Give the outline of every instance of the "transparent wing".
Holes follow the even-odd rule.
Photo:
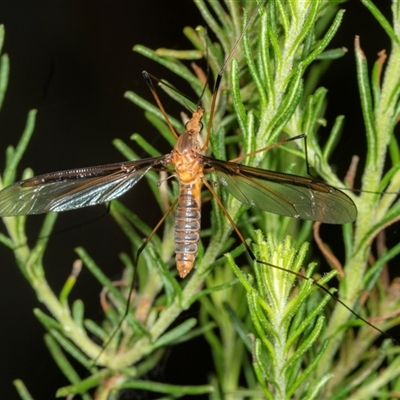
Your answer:
[[[42,175],[18,182],[0,191],[0,217],[9,216],[46,213],[51,211],[59,212],[107,202],[120,196],[135,185],[151,168],[166,161],[166,156],[149,158],[141,160],[77,169],[61,171]]]
[[[203,162],[215,170],[220,183],[235,197],[240,201],[250,206],[280,215],[333,224],[341,224],[354,221],[357,216],[357,209],[352,200],[343,192],[317,180],[289,174],[282,173],[245,166],[235,163],[222,161],[203,156]]]

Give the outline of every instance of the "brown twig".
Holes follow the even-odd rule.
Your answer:
[[[338,271],[339,275],[343,278],[345,275],[342,265],[336,257],[328,247],[322,240],[320,236],[319,231],[321,224],[321,222],[315,222],[313,225],[313,235],[318,247],[325,257],[330,265],[335,269]]]

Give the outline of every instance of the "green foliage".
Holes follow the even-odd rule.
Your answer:
[[[321,314],[324,307],[331,297],[327,294],[324,298],[312,303],[308,299],[312,291],[316,289],[311,280],[302,280],[296,294],[292,297],[292,289],[296,279],[296,275],[276,268],[265,268],[265,265],[255,265],[255,273],[256,281],[254,285],[236,265],[233,258],[229,256],[230,264],[246,290],[249,310],[255,331],[251,348],[253,355],[253,366],[260,386],[265,397],[269,399],[285,399],[294,397],[304,399],[314,398],[330,378],[331,374],[319,377],[316,371],[319,360],[325,349],[327,341],[321,344],[316,343],[324,326],[324,318]],[[303,266],[308,246],[304,244],[300,250],[296,248],[288,236],[284,242],[275,244],[272,235],[266,241],[259,230],[256,235],[258,244],[254,246],[257,259],[285,269],[298,273]],[[311,277],[315,264],[309,266],[306,277]],[[307,351],[313,347],[313,359],[309,359]],[[320,285],[328,281],[332,275],[320,280]],[[307,361],[308,366],[303,370],[304,357]]]
[[[290,273],[258,263],[237,266],[235,259],[244,251],[241,245],[225,256],[233,244],[231,223],[213,198],[212,203],[211,229],[203,231],[204,247],[200,247],[195,269],[185,281],[178,280],[174,265],[173,220],[169,216],[141,254],[138,267],[139,289],[134,294],[129,314],[120,327],[133,273],[135,253],[119,255],[126,269],[123,279],[127,284],[117,288],[104,274],[96,260],[82,248],[75,249],[83,264],[108,291],[104,323],[100,325],[85,318],[84,304],[79,300],[70,305],[68,299],[79,273],[73,273],[58,296],[48,287],[42,262],[47,240],[41,239],[31,248],[26,244],[25,217],[3,219],[8,235],[0,234],[0,242],[13,250],[19,267],[52,316],[35,309],[35,315],[49,332],[45,340],[52,356],[71,384],[59,390],[57,396],[79,395],[89,400],[94,387],[101,398],[117,398],[119,390],[129,388],[153,391],[171,398],[208,393],[212,399],[248,398],[289,399],[368,399],[400,390],[398,349],[388,340],[379,347],[372,346],[379,333],[356,320],[348,310],[325,295],[308,278],[297,283],[296,273],[315,274],[315,263],[306,268],[307,244],[297,245],[286,235],[291,234],[300,243],[311,236],[311,224],[249,209],[217,187],[228,212],[244,236],[255,241],[254,252],[261,261],[295,272]],[[338,1],[297,1],[271,0],[262,5],[226,66],[211,132],[211,149],[217,158],[235,158],[277,141],[282,133],[287,137],[304,133],[308,134],[308,161],[330,185],[345,187],[329,164],[329,159],[339,140],[344,117],[338,116],[323,148],[317,134],[324,123],[327,90],[317,86],[326,61],[342,56],[343,50],[327,48],[343,17]],[[367,161],[362,178],[362,192],[357,196],[350,193],[359,211],[355,231],[350,224],[343,227],[343,241],[346,252],[345,276],[340,279],[338,294],[348,306],[356,308],[364,318],[389,314],[400,307],[393,286],[385,286],[379,279],[384,265],[400,252],[400,246],[382,251],[370,266],[371,244],[384,229],[398,219],[400,202],[396,200],[400,187],[399,149],[393,133],[399,112],[400,78],[400,5],[393,0],[393,24],[387,22],[370,0],[364,2],[392,40],[392,50],[385,69],[383,56],[378,59],[370,79],[361,45],[356,41],[357,74],[368,145]],[[255,1],[225,2],[194,0],[207,25],[218,40],[212,43],[204,28],[186,28],[184,32],[195,48],[187,51],[153,50],[137,45],[135,51],[163,65],[187,81],[198,97],[203,91],[202,74],[193,72],[184,61],[206,58],[215,77],[254,11]],[[145,381],[144,376],[158,364],[167,348],[203,334],[209,344],[216,368],[209,381],[199,386],[177,386]],[[296,172],[304,156],[303,142],[272,150],[276,157],[266,156],[261,152],[243,159],[243,163],[286,172],[290,163],[296,163]],[[111,215],[137,250],[153,229],[116,200],[111,203]],[[1,185],[6,186],[15,180],[16,170],[33,130],[35,112],[31,112],[24,132],[16,148],[8,147]],[[144,110],[148,119],[173,146],[174,141],[159,108],[129,91],[125,96]],[[145,175],[163,213],[176,198],[177,185],[158,184],[160,177],[154,171]],[[0,106],[7,86],[9,60],[3,55],[0,61]],[[177,317],[197,300],[201,303],[199,318],[177,323]],[[49,237],[57,216],[48,214],[38,238]],[[133,138],[151,157],[160,154],[138,134]],[[118,139],[114,145],[129,159],[138,158],[127,144]],[[86,367],[90,375],[83,380],[73,369],[70,358]],[[385,317],[376,323],[382,331],[398,324],[399,319]],[[211,105],[212,91],[207,87],[201,101],[208,113]],[[31,398],[23,383],[14,383],[22,399]],[[162,83],[160,87],[184,105],[188,102]],[[360,295],[365,289],[372,293],[360,309]],[[180,120],[169,118],[178,131],[185,130]],[[328,261],[334,260],[333,251],[324,246]],[[312,62],[313,73],[305,80],[304,74]],[[325,285],[334,273],[318,281]],[[241,377],[245,379],[246,389],[238,385]],[[93,336],[108,345],[104,350]],[[257,228],[268,232],[267,241]],[[5,34],[0,30],[0,48]],[[385,162],[390,164],[388,172],[384,170]]]

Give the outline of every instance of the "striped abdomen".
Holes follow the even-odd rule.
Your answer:
[[[199,241],[199,237],[201,213],[201,180],[199,179],[190,183],[180,184],[180,189],[175,218],[175,236],[176,264],[180,277],[183,278],[192,270],[197,253],[197,246]]]

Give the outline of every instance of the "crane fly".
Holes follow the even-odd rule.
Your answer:
[[[216,197],[216,193],[205,179],[205,172],[215,172],[220,185],[245,205],[280,215],[332,224],[342,224],[352,222],[356,219],[357,211],[355,204],[345,193],[316,179],[278,172],[242,165],[237,162],[219,160],[202,154],[208,146],[217,93],[222,75],[227,63],[236,48],[234,48],[219,73],[215,85],[205,144],[200,145],[199,136],[202,129],[202,119],[206,110],[199,105],[186,124],[186,132],[178,134],[172,126],[160,101],[148,73],[144,70],[143,75],[171,131],[177,140],[172,152],[161,156],[105,165],[74,169],[44,174],[14,183],[0,191],[0,217],[39,214],[50,212],[60,212],[103,203],[117,198],[133,187],[148,171],[173,166],[179,183],[179,196],[162,220],[163,221],[174,205],[177,204],[175,215],[175,242],[176,264],[180,278],[186,277],[192,269],[195,261],[200,236],[201,202],[201,187],[203,182]],[[220,200],[217,199],[238,234],[242,238],[238,230]]]
[[[203,108],[199,105],[186,125],[186,132],[178,135],[169,123],[170,127],[177,140],[173,150],[165,155],[133,161],[48,173],[17,182],[0,191],[0,217],[36,214],[65,211],[98,204],[115,199],[130,189],[151,169],[173,166],[179,183],[179,192],[175,217],[175,242],[176,264],[180,277],[185,278],[194,266],[199,239],[201,212],[201,187],[203,182],[215,194],[213,189],[204,177],[205,170],[215,172],[221,185],[240,201],[249,206],[280,215],[332,224],[342,224],[355,221],[357,213],[356,207],[351,199],[341,191],[320,181],[314,179],[242,165],[238,163],[215,159],[201,154],[208,146],[208,137],[204,146],[200,146],[199,137],[202,127]],[[147,72],[142,72],[157,100],[154,87]]]

